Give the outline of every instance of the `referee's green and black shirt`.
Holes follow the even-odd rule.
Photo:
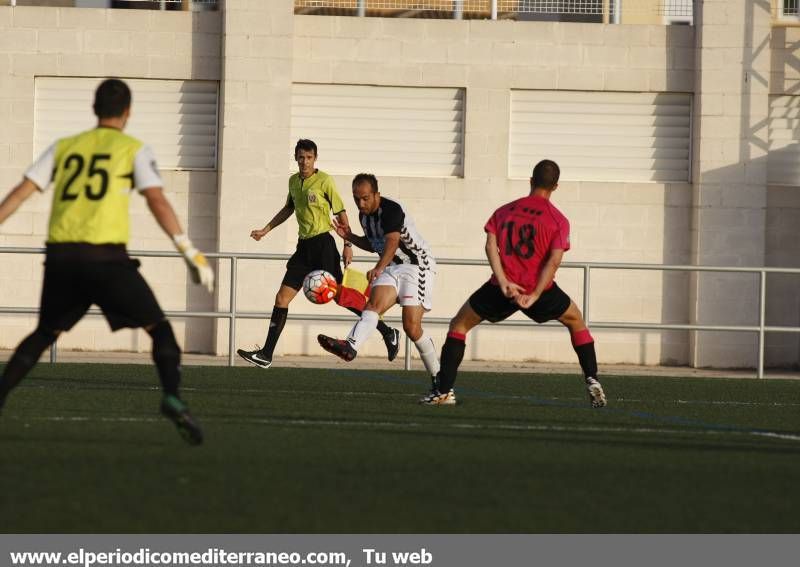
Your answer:
[[[307,239],[330,231],[332,227],[331,220],[331,214],[335,215],[345,210],[343,203],[337,191],[333,179],[326,173],[316,170],[314,174],[304,179],[297,173],[291,176],[289,180],[289,192],[286,204],[293,207],[298,223],[300,239]]]

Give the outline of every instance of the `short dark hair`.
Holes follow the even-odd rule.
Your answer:
[[[369,183],[372,189],[372,193],[378,192],[378,180],[374,174],[366,173],[358,173],[354,178],[352,182],[352,188],[355,189],[359,185],[364,182]]]
[[[548,160],[541,160],[534,168],[532,176],[533,188],[553,189],[558,183],[560,175],[560,168],[554,161]]]
[[[312,140],[308,139],[299,139],[296,144],[294,152],[295,159],[300,150],[313,151],[315,157],[318,153],[317,146]]]
[[[120,116],[131,106],[131,92],[126,83],[118,79],[106,79],[96,89],[93,107],[95,115],[99,118],[111,118]]]

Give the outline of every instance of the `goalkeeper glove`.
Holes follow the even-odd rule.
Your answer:
[[[201,284],[211,293],[214,288],[214,274],[212,269],[208,264],[207,260],[204,255],[195,248],[189,238],[184,234],[174,235],[173,240],[177,249],[182,253],[189,269],[191,277],[193,282]]]

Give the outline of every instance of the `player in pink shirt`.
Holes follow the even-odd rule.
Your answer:
[[[453,386],[464,354],[466,334],[485,319],[493,323],[506,319],[519,310],[538,324],[556,319],[568,329],[585,378],[586,385],[592,407],[606,406],[606,397],[597,378],[597,362],[593,339],[577,306],[553,279],[565,252],[570,249],[568,220],[549,200],[558,186],[560,171],[555,161],[543,160],[534,167],[530,195],[509,203],[496,210],[484,227],[487,237],[485,249],[493,274],[490,280],[474,292],[451,321],[447,338],[441,353],[441,367],[432,390],[419,402],[428,405],[454,405],[456,401]]]

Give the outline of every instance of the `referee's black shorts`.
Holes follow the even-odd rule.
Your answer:
[[[85,314],[91,305],[95,304],[101,309],[112,330],[128,327],[134,328],[154,325],[165,317],[152,291],[138,270],[140,262],[129,257],[123,245],[96,245],[81,243],[48,244],[40,312],[40,325],[55,331],[66,331],[72,328]]]
[[[334,239],[330,233],[326,232],[307,239],[302,239],[298,241],[296,250],[287,263],[287,270],[283,279],[282,284],[297,290],[301,289],[305,277],[309,272],[321,269],[327,271],[333,275],[337,282],[341,282],[343,277],[341,265],[341,258]]]
[[[533,305],[526,309],[522,309],[510,299],[504,296],[499,286],[487,281],[484,285],[472,294],[468,300],[470,306],[481,318],[493,323],[504,320],[518,311],[522,311],[527,317],[538,323],[542,323],[560,318],[568,308],[572,299],[554,282],[552,287],[545,291]]]

